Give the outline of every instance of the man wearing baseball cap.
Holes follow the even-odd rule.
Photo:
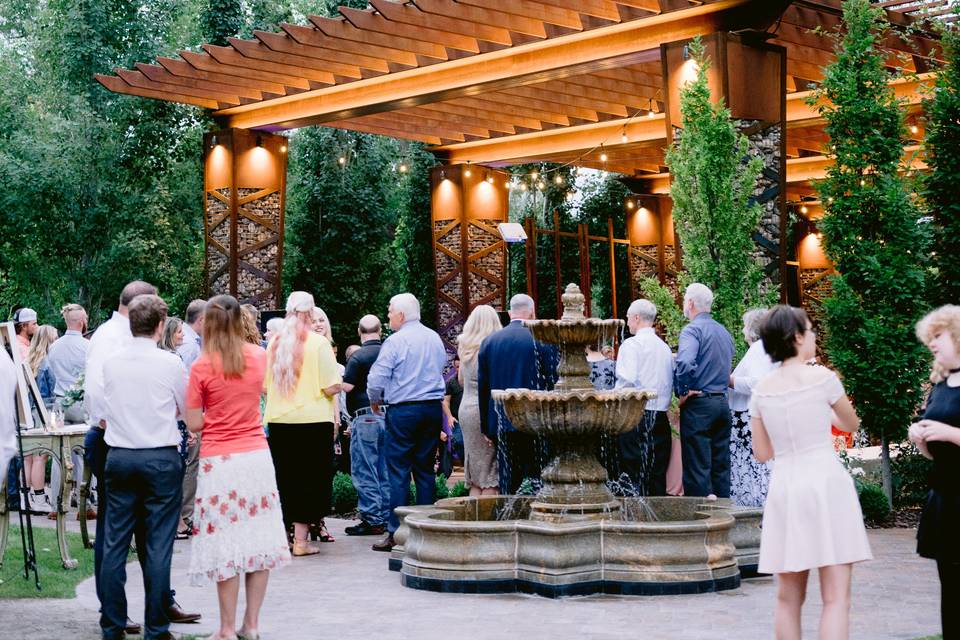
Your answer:
[[[24,307],[15,311],[13,320],[17,339],[20,349],[21,360],[25,361],[28,355],[31,339],[38,329],[38,317],[35,310]]]

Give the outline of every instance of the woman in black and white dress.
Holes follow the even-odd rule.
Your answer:
[[[753,388],[760,379],[776,368],[759,339],[759,329],[767,313],[766,309],[753,309],[743,315],[743,336],[750,347],[730,376],[728,400],[732,416],[732,427],[730,441],[731,463],[731,500],[739,506],[762,507],[766,497],[770,471],[768,464],[757,461],[752,452],[752,440],[750,424],[749,405]]]

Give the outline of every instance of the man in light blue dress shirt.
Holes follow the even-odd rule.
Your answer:
[[[388,404],[383,450],[390,489],[390,507],[386,537],[372,547],[378,551],[390,551],[394,544],[393,535],[399,526],[395,508],[406,504],[411,469],[413,473],[418,504],[433,504],[435,492],[434,464],[439,434],[442,427],[442,400],[445,390],[443,372],[447,357],[442,341],[437,333],[420,323],[420,302],[410,293],[401,293],[391,299],[388,314],[391,329],[395,331],[384,343],[370,371],[367,383],[368,395],[373,413],[380,413],[384,404]]]
[[[47,357],[50,369],[56,382],[54,392],[57,403],[62,405],[66,394],[75,386],[77,381],[84,372],[90,343],[83,335],[87,328],[87,313],[80,304],[68,304],[60,311],[67,327],[65,334],[50,346]],[[65,409],[66,422],[83,422],[85,418],[80,404],[76,403]]]
[[[189,303],[186,310],[182,328],[183,332],[183,343],[178,347],[177,351],[188,371],[201,352],[204,311],[206,307],[206,300],[196,299]]]

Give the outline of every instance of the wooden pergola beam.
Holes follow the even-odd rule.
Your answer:
[[[720,0],[712,3],[592,30],[447,62],[441,65],[398,72],[381,77],[263,102],[257,105],[222,110],[216,113],[227,127],[252,128],[264,127],[287,128],[349,118],[515,86],[530,84],[638,61],[646,56],[652,60],[658,58],[660,42],[680,40],[729,28],[742,27],[745,17],[737,10],[757,4],[748,0]],[[386,15],[420,16],[387,0],[374,0],[374,5],[382,5]],[[368,19],[375,19],[370,12],[360,12]]]
[[[478,162],[491,163],[527,157],[542,157],[598,147],[603,143],[615,139],[619,145],[623,131],[632,144],[644,142],[659,143],[664,139],[664,116],[660,114],[653,118],[642,117],[633,120],[621,119],[498,138],[490,140],[465,142],[460,144],[435,147],[433,151],[452,163]]]
[[[404,37],[400,34],[388,34],[366,29],[359,28],[343,17],[333,18],[312,15],[307,18],[319,31],[330,37],[351,41],[367,46],[393,48],[438,61],[444,61],[449,59],[446,47],[434,42],[417,38]]]
[[[177,93],[163,92],[130,85],[117,75],[98,74],[94,76],[95,80],[111,92],[140,97],[157,99],[196,106],[208,109],[214,109],[219,107],[218,101]]]

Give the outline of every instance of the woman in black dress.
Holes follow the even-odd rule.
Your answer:
[[[917,336],[930,350],[934,357],[932,380],[935,385],[929,397],[923,419],[910,426],[909,436],[923,454],[934,461],[931,477],[931,487],[918,529],[918,554],[936,560],[941,584],[941,614],[943,639],[960,638],[960,609],[956,606],[960,599],[960,546],[957,542],[960,531],[960,306],[946,305],[928,314],[917,326]]]

